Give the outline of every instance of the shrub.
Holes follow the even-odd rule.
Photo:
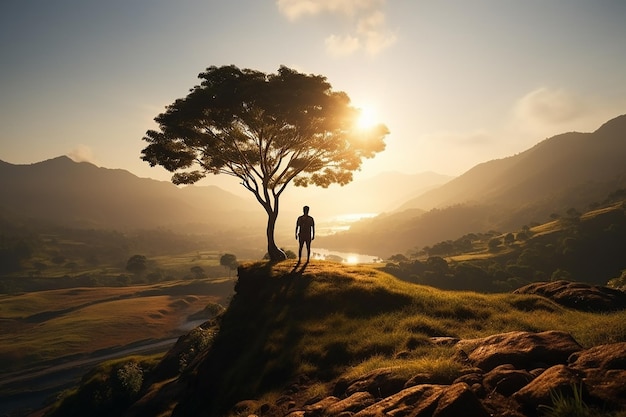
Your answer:
[[[136,362],[130,361],[118,368],[116,373],[117,381],[121,389],[121,396],[132,399],[139,393],[143,383],[143,371],[140,365]]]

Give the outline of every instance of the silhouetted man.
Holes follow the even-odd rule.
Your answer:
[[[304,214],[297,219],[295,233],[295,237],[299,242],[298,263],[301,263],[301,258],[303,246],[306,242],[307,252],[307,263],[309,262],[311,241],[314,240],[315,230],[315,225],[313,217],[308,215],[309,211],[309,207],[304,205],[303,210]]]

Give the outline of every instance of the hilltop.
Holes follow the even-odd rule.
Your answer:
[[[472,292],[449,292],[401,281],[371,266],[354,266],[318,261],[299,267],[288,261],[276,264],[256,263],[241,266],[234,296],[226,312],[182,338],[157,366],[151,365],[129,398],[130,374],[145,363],[140,359],[107,364],[84,378],[81,387],[50,416],[96,415],[155,416],[233,416],[237,415],[286,416],[342,415],[373,416],[381,415],[452,416],[464,410],[465,415],[517,417],[535,415],[539,404],[551,405],[550,393],[582,381],[584,402],[606,410],[624,409],[623,365],[626,361],[626,310],[599,314],[570,309],[541,296],[518,294],[480,294]],[[105,400],[94,403],[94,395],[107,385],[115,388],[110,395],[121,392],[114,412]]]

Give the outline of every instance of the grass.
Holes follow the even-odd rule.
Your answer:
[[[182,333],[179,327],[189,315],[201,311],[210,303],[227,305],[232,289],[232,280],[200,280],[167,282],[158,284],[124,287],[80,288],[42,291],[11,296],[1,296],[0,301],[0,367],[6,372],[19,370],[72,355],[87,354],[103,349],[125,346],[138,341],[174,337]]]
[[[430,345],[428,337],[445,336],[460,338],[476,338],[509,331],[534,331],[559,330],[569,332],[584,347],[626,340],[626,310],[603,315],[570,310],[539,296],[506,294],[483,294],[472,292],[445,291],[401,281],[375,268],[320,261],[311,262],[304,270],[293,270],[293,262],[287,261],[273,265],[264,263],[248,264],[240,276],[237,293],[225,315],[212,353],[223,366],[208,367],[198,379],[220,381],[220,386],[204,387],[229,400],[256,397],[279,389],[289,381],[302,375],[321,382],[345,375],[355,378],[377,368],[387,368],[404,375],[427,373],[441,380],[451,381],[464,372],[462,364],[453,360],[453,348]]]

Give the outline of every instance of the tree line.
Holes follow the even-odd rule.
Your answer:
[[[518,232],[502,234],[495,232],[468,234],[454,241],[446,241],[427,247],[408,256],[398,254],[391,257],[385,267],[386,271],[404,280],[449,290],[472,290],[486,292],[497,292],[510,291],[532,282],[564,279],[598,285],[606,285],[610,281],[620,277],[626,269],[626,259],[622,250],[626,245],[626,210],[624,202],[620,207],[584,217],[575,210],[569,210],[566,216],[552,216],[554,230],[549,233],[534,234],[532,227],[527,226]],[[480,247],[490,255],[466,260],[455,260],[459,255],[475,252]]]

